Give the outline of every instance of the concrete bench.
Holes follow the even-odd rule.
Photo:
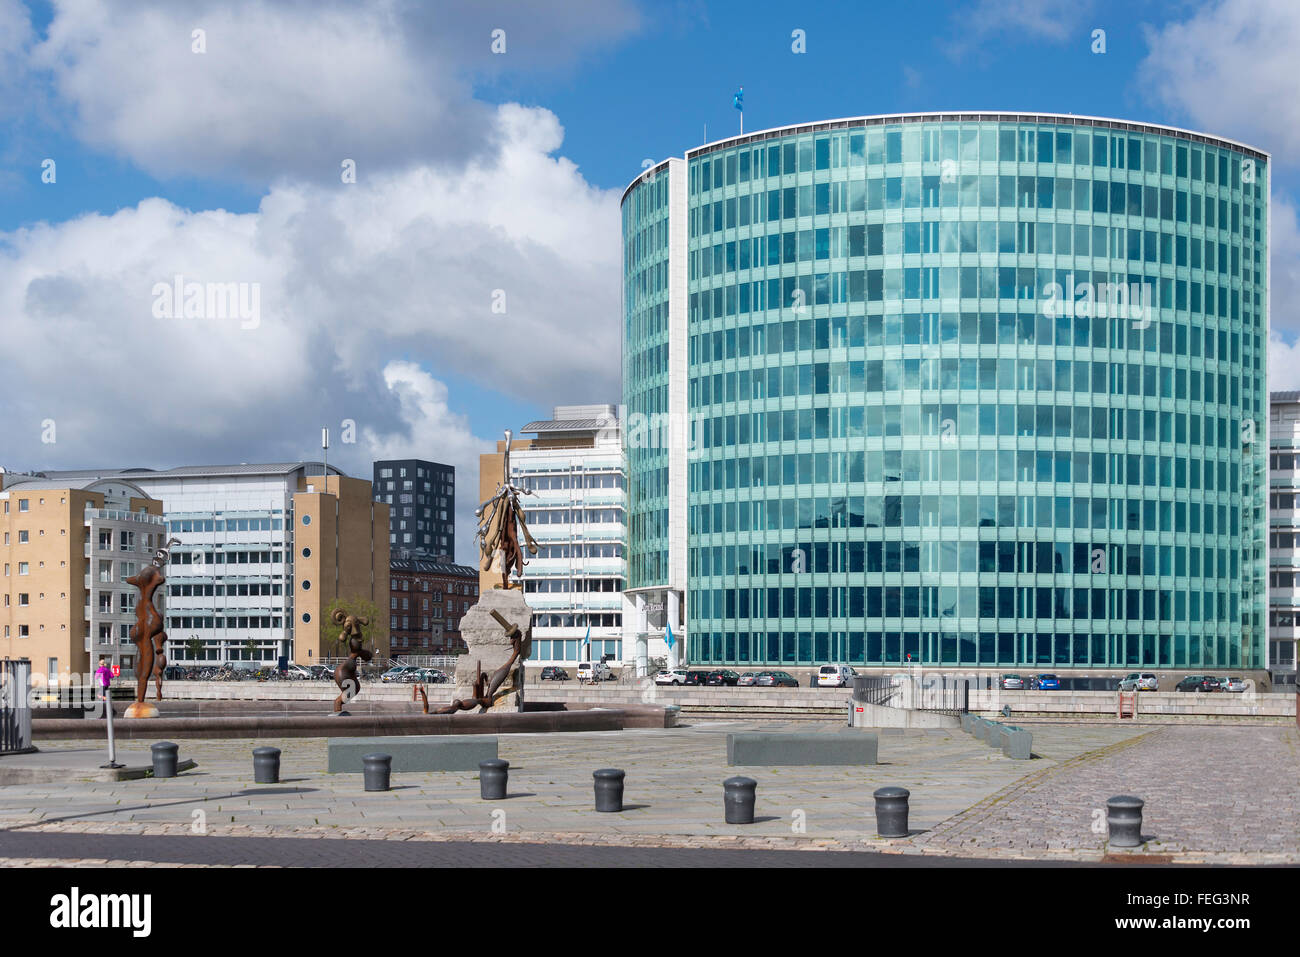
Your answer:
[[[979,718],[975,728],[975,736],[983,742],[992,746],[997,746],[1001,743],[997,740],[997,730],[1000,726],[998,723],[988,719]]]
[[[963,712],[960,718],[962,730],[967,733],[974,734],[976,730],[976,725],[981,719],[977,716],[969,712]]]
[[[329,738],[328,743],[328,772],[333,773],[362,772],[362,757],[373,752],[392,755],[391,771],[396,772],[447,771],[478,771],[480,761],[498,758],[498,738],[493,735],[418,735],[406,736]]]
[[[729,765],[752,766],[860,766],[877,764],[878,736],[875,732],[851,731],[819,733],[741,732],[727,734],[727,756]]]
[[[1028,730],[1014,726],[998,725],[999,744],[1004,755],[1009,758],[1019,760],[1029,760],[1032,756],[1032,735]]]

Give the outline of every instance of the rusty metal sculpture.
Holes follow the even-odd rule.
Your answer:
[[[155,680],[156,700],[162,701],[162,683],[167,660],[165,653],[167,637],[164,627],[164,619],[154,603],[154,596],[165,581],[170,549],[180,541],[173,538],[156,550],[152,562],[137,575],[126,578],[125,582],[138,588],[140,593],[135,609],[136,621],[130,632],[130,637],[137,647],[137,684],[135,701],[126,711],[126,717],[152,717],[157,715],[157,708],[145,702],[150,676]]]
[[[359,692],[358,661],[370,661],[374,654],[364,646],[364,638],[361,628],[370,624],[368,617],[350,614],[342,607],[334,609],[331,618],[334,623],[343,626],[338,640],[347,642],[349,649],[349,656],[335,668],[333,678],[341,693],[334,701],[333,710],[336,715],[347,716],[348,712],[343,710],[344,700],[352,700]]]
[[[532,494],[531,490],[513,484],[510,471],[511,431],[506,430],[503,463],[503,478],[494,495],[479,506],[474,515],[482,520],[476,532],[482,556],[481,570],[488,572],[499,559],[502,578],[501,589],[511,588],[510,575],[512,568],[517,577],[522,575],[525,562],[524,547],[532,556],[537,554],[538,546],[528,530],[523,509],[520,503],[520,496]]]
[[[442,714],[450,714],[463,710],[467,711],[479,706],[485,711],[491,708],[495,700],[496,693],[522,654],[524,637],[520,628],[506,619],[494,609],[491,614],[503,628],[510,641],[513,649],[510,658],[489,677],[481,668],[481,662],[476,662],[476,677],[473,683],[471,696],[453,701],[450,705],[430,712],[425,699],[425,713]]]

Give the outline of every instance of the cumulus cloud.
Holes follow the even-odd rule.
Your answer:
[[[1274,177],[1278,158],[1293,155],[1300,146],[1300,77],[1295,68],[1295,50],[1300,47],[1300,6],[1289,0],[1224,0],[1199,9],[1186,19],[1144,29],[1150,51],[1138,68],[1139,87],[1149,98],[1177,112],[1192,127],[1246,142],[1275,154]],[[1294,199],[1274,185],[1270,237],[1272,322],[1274,329],[1270,367],[1280,379],[1270,382],[1270,388],[1291,377],[1294,366],[1286,343],[1300,331],[1300,317],[1293,306],[1300,298],[1300,236]]]
[[[195,176],[265,182],[281,178],[338,179],[341,161],[351,158],[365,171],[417,162],[459,162],[492,151],[497,130],[491,107],[471,97],[472,79],[508,71],[564,66],[589,47],[612,43],[638,24],[629,0],[578,0],[542,5],[522,5],[505,0],[447,5],[385,0],[359,5],[338,0],[308,3],[291,0],[208,0],[183,4],[154,0],[124,4],[98,0],[56,0],[54,18],[31,58],[72,111],[72,127],[84,142],[125,158],[157,177]],[[492,53],[492,31],[502,30],[505,53]],[[203,52],[196,52],[195,31],[202,31]]]
[[[468,560],[467,553],[472,553],[472,544],[467,540],[477,522],[473,513],[478,504],[478,456],[495,448],[493,441],[475,436],[467,418],[450,408],[448,387],[417,364],[396,359],[385,366],[381,375],[385,386],[398,403],[400,427],[389,432],[382,432],[372,426],[363,428],[360,444],[371,460],[415,458],[428,458],[430,449],[437,449],[437,461],[454,466],[458,480],[455,521],[460,534],[458,545],[461,560]]]
[[[439,371],[539,405],[567,401],[618,401],[619,304],[618,192],[592,188],[569,161],[553,155],[564,135],[558,120],[546,110],[510,105],[492,115],[497,150],[454,171],[423,164],[362,179],[356,185],[286,184],[271,188],[256,212],[190,211],[155,197],[126,210],[0,233],[0,313],[6,317],[6,465],[55,467],[267,460],[314,456],[318,426],[353,419],[364,442],[331,450],[331,461],[358,475],[368,475],[373,457],[398,451],[459,464],[464,503],[475,496],[479,440],[455,414]],[[182,282],[258,284],[260,312],[256,325],[236,319],[157,316],[157,289],[179,276]],[[42,423],[56,422],[57,443],[42,444]]]
[[[1273,329],[1288,337],[1300,334],[1300,311],[1296,308],[1300,300],[1300,225],[1295,204],[1289,197],[1274,193],[1272,200],[1272,221],[1269,239],[1271,268],[1270,280],[1271,316]]]
[[[1227,0],[1200,8],[1186,20],[1170,22],[1160,27],[1146,26],[1144,33],[1150,51],[1137,70],[1139,89],[1151,99],[1186,115],[1197,128],[1238,139],[1277,153],[1293,153],[1300,148],[1300,76],[1295,69],[1296,51],[1300,46],[1300,5],[1290,0]]]
[[[1300,390],[1300,341],[1289,341],[1276,331],[1270,333],[1268,347],[1268,387],[1270,392]]]

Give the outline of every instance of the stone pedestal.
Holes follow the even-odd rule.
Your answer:
[[[531,654],[531,625],[532,613],[520,589],[490,589],[482,592],[479,601],[465,613],[460,622],[461,636],[469,650],[459,657],[454,675],[455,687],[448,700],[471,697],[478,666],[490,677],[508,661],[513,651],[513,646],[504,628],[490,613],[495,611],[521,631],[524,637],[522,654],[495,693],[492,711],[518,712],[523,710],[523,663]]]
[[[154,704],[147,701],[143,702],[134,702],[125,709],[124,717],[129,718],[155,718],[159,716],[158,710]]]

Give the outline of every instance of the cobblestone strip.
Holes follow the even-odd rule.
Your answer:
[[[1162,733],[1163,729],[1154,729],[1148,733],[1080,754],[1018,780],[1000,791],[976,803],[966,810],[949,818],[911,842],[918,850],[941,849],[946,853],[951,853],[963,842],[966,835],[979,830],[1012,801],[1054,779],[1074,773],[1083,768],[1120,753],[1141,743],[1153,740]]]

